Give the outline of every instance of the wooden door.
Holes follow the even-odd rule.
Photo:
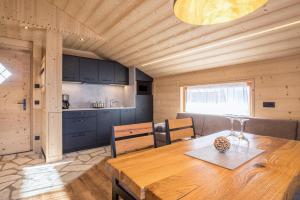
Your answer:
[[[0,155],[29,151],[31,150],[30,115],[30,77],[31,56],[29,52],[5,49],[0,48],[0,69],[0,76],[2,76],[0,83],[0,151]],[[7,78],[3,80],[3,75],[6,76],[9,71],[11,75]],[[26,105],[21,103],[26,102]]]

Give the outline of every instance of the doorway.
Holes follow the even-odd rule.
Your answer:
[[[9,154],[30,151],[31,149],[31,132],[30,123],[31,107],[30,103],[31,101],[30,97],[31,69],[31,52],[29,51],[18,50],[3,48],[0,45],[0,128],[0,155],[4,155]]]

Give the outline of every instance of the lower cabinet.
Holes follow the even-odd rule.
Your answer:
[[[100,146],[110,145],[111,140],[112,128],[114,126],[120,125],[120,110],[118,109],[110,109],[106,110],[98,110],[97,113],[97,145]]]
[[[81,150],[97,147],[96,140],[97,136],[97,132],[95,131],[90,131],[88,132],[81,132],[63,135],[63,153],[66,153]]]
[[[137,111],[135,108],[121,109],[112,109],[76,111],[63,111],[63,151],[64,153],[102,146],[110,145],[113,126],[131,124],[143,122],[148,122],[152,121],[152,97],[144,96],[137,98]],[[145,105],[142,101],[144,101]]]
[[[69,111],[67,112],[63,112],[63,153],[64,153],[81,150],[96,147],[97,145],[96,141],[97,137],[97,119],[96,112],[94,111]]]
[[[131,109],[122,109],[120,112],[121,116],[120,114],[121,125],[133,124],[136,123],[135,114],[135,109],[133,108],[129,108]]]

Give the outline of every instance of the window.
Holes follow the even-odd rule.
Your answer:
[[[248,82],[240,82],[238,83],[215,84],[213,85],[202,85],[196,86],[186,87],[185,98],[185,111],[195,113],[209,114],[226,115],[226,114],[250,116],[250,87]]]
[[[0,63],[0,84],[1,84],[12,75],[3,65],[4,64]]]

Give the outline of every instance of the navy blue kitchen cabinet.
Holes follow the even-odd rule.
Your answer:
[[[96,139],[97,141],[97,115],[96,111],[68,111],[63,113],[63,153],[71,152],[91,148],[97,147]]]
[[[120,110],[118,109],[106,109],[102,110],[98,110],[97,113],[97,145],[99,146],[110,145],[112,131],[112,127],[115,126],[120,125]]]
[[[136,123],[151,122],[153,121],[153,96],[151,95],[136,95]]]
[[[90,83],[98,83],[98,60],[94,59],[86,58],[80,58],[80,80],[81,82]]]
[[[62,76],[63,81],[81,82],[85,83],[100,84],[110,84],[129,85],[129,72],[128,68],[119,63],[114,61],[85,58],[68,55],[63,55],[63,78]]]
[[[62,80],[65,81],[80,81],[80,72],[79,57],[68,55],[63,55],[63,75]]]
[[[115,76],[114,83],[117,84],[128,85],[129,83],[129,75],[128,77],[129,72],[128,68],[119,63],[115,62],[114,65],[114,70]]]
[[[99,74],[99,81],[97,82],[104,84],[114,84],[115,76],[114,66],[114,62],[110,61],[100,60],[98,60],[98,62],[99,70],[98,68]]]
[[[136,69],[136,80],[139,81],[144,81],[153,82],[153,78],[148,75],[140,70],[138,69]]]
[[[120,115],[121,125],[134,124],[136,120],[135,119],[135,110],[134,108],[130,108],[128,109],[121,109]]]

